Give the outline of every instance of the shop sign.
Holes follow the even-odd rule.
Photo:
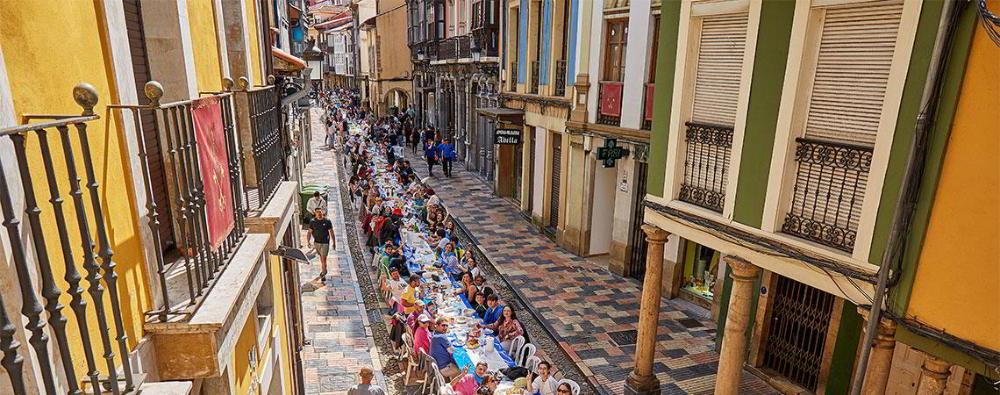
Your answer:
[[[608,138],[604,142],[604,146],[597,149],[597,159],[603,161],[603,167],[608,168],[614,167],[617,160],[629,155],[629,149],[617,146],[617,140]]]
[[[521,143],[521,133],[520,129],[495,129],[494,144],[509,145],[516,145]]]

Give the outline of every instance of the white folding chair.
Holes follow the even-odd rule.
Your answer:
[[[511,341],[510,345],[510,349],[506,350],[509,355],[516,358],[519,353],[524,345],[526,341],[523,336],[518,336]]]
[[[571,387],[572,395],[579,395],[581,390],[579,384],[576,382],[572,380],[568,379],[561,379],[560,381],[559,379],[559,384],[565,383],[569,385]]]
[[[533,355],[527,359],[524,367],[529,371],[535,373],[537,373],[537,369],[538,365],[541,361],[541,358]]]
[[[424,379],[422,383],[420,393],[423,394],[427,394],[429,389],[433,389],[434,373],[433,371],[438,369],[434,360],[425,351],[421,351],[420,359],[423,366],[424,375]]]
[[[518,366],[525,366],[527,362],[528,358],[534,356],[536,352],[536,346],[530,343],[523,346],[515,361]]]
[[[438,367],[436,363],[431,364],[434,375],[434,384],[435,394],[439,395],[443,394],[442,390],[447,387],[450,391],[449,382],[445,378]]]

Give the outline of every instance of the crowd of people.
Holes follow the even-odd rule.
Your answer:
[[[395,111],[393,115],[378,117],[359,106],[356,93],[340,90],[325,92],[319,96],[326,110],[327,146],[342,156],[344,168],[349,169],[349,193],[368,250],[379,273],[379,285],[391,310],[390,337],[409,359],[427,354],[447,383],[434,383],[461,395],[494,394],[502,383],[520,385],[520,393],[548,395],[574,393],[570,383],[557,381],[550,372],[551,364],[534,357],[534,363],[523,358],[517,362],[528,366],[517,366],[511,358],[529,339],[515,309],[504,301],[485,276],[475,255],[459,240],[457,227],[437,193],[420,179],[407,156],[421,155],[430,176],[439,164],[444,177],[450,177],[455,156],[455,145],[437,129],[416,127],[413,110]],[[457,353],[456,343],[464,345],[466,336],[471,346],[484,335],[493,336],[503,357],[500,361],[472,363]],[[458,299],[477,323],[464,329],[457,329],[463,318],[443,313],[455,307],[440,305]],[[327,209],[317,203],[313,216],[323,219]],[[492,370],[493,362],[507,367]],[[422,253],[428,257],[422,264],[418,262]],[[320,234],[326,227],[320,225],[314,234]],[[426,367],[427,380],[435,380]]]

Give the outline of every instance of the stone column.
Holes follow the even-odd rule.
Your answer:
[[[636,348],[635,367],[626,380],[625,394],[633,395],[660,394],[659,383],[653,372],[653,363],[655,351],[661,296],[661,288],[664,246],[669,233],[655,226],[646,224],[642,226],[648,243],[646,269],[642,291],[638,328],[638,336]]]
[[[754,288],[753,282],[759,272],[758,268],[751,263],[737,256],[727,255],[724,259],[726,263],[732,270],[731,276],[733,281],[731,296],[724,333],[723,343],[721,349],[715,394],[737,394],[740,383],[743,365],[745,358],[747,339],[746,332],[750,319],[750,309]]]
[[[877,328],[877,332],[873,342],[863,386],[862,387],[862,394],[869,395],[880,395],[885,393],[891,367],[895,345],[895,341],[894,336],[896,328],[895,322],[885,319],[881,319]],[[868,319],[868,310],[859,307],[858,310],[866,322]]]
[[[943,394],[950,374],[951,364],[938,358],[928,355],[922,366],[922,373],[917,391],[917,395],[938,395]]]

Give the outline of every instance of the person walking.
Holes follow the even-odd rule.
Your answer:
[[[324,214],[328,214],[328,204],[319,191],[315,191],[313,195],[307,202],[306,208],[309,215],[312,215],[317,209],[321,209],[324,213]]]
[[[350,388],[347,393],[349,395],[385,395],[386,393],[379,385],[371,383],[374,377],[374,373],[372,369],[368,367],[361,368],[359,373],[360,383]]]
[[[438,157],[441,162],[442,170],[446,177],[452,177],[452,164],[456,157],[455,147],[447,137],[437,146]]]
[[[433,139],[425,140],[424,149],[424,156],[427,162],[428,170],[428,175],[433,178],[433,168],[436,163],[437,159],[437,149]]]
[[[318,208],[313,211],[314,217],[309,223],[309,228],[307,237],[314,246],[316,252],[319,258],[321,271],[319,277],[321,281],[325,281],[327,272],[327,258],[332,243],[335,250],[336,245],[332,222],[326,218],[324,209]]]

